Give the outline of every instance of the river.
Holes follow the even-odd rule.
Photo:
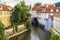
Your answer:
[[[8,40],[47,40],[46,34],[44,30],[43,30],[39,27],[31,27],[31,29],[22,34],[19,35],[13,38],[12,38]]]

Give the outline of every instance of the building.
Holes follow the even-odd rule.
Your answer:
[[[35,17],[37,17],[39,22],[43,24],[45,24],[45,18],[46,20],[49,16],[49,14],[52,20],[53,18],[53,14],[60,13],[60,8],[55,7],[55,6],[50,4],[48,5],[44,4],[46,5],[36,6],[35,6],[31,9],[34,9],[32,11],[33,13],[31,14],[36,14],[37,16]]]
[[[11,22],[10,23],[10,18],[12,11],[12,7],[9,6],[5,4],[0,4],[0,20],[3,24],[5,27],[9,26]]]
[[[56,14],[54,14],[54,19],[53,24],[53,28],[59,35],[60,33],[60,13]]]

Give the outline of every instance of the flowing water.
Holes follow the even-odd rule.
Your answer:
[[[31,30],[29,30],[22,34],[8,40],[47,40],[45,30],[44,32],[41,28],[37,27],[32,27]]]

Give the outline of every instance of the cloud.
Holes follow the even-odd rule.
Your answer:
[[[41,2],[43,4],[50,4],[51,3],[52,4],[56,2],[59,2],[60,0],[23,0],[25,1],[27,5],[31,5],[29,4],[33,5],[37,2]],[[11,6],[14,6],[22,0],[1,0],[2,4],[3,2],[7,2],[5,3]]]
[[[19,3],[20,0],[1,0],[1,2],[11,6],[13,7],[18,3]]]

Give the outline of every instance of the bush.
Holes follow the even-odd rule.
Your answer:
[[[4,36],[0,35],[0,40],[9,40]]]
[[[56,35],[53,31],[53,30],[48,31],[51,33],[51,37],[50,40],[60,40],[60,36]]]
[[[0,40],[7,40],[7,39],[4,33],[4,26],[0,21]]]
[[[9,27],[5,27],[4,30],[9,29],[14,27],[11,26],[7,26]]]
[[[28,19],[26,23],[27,29],[30,29],[31,27],[31,21],[29,20]]]

